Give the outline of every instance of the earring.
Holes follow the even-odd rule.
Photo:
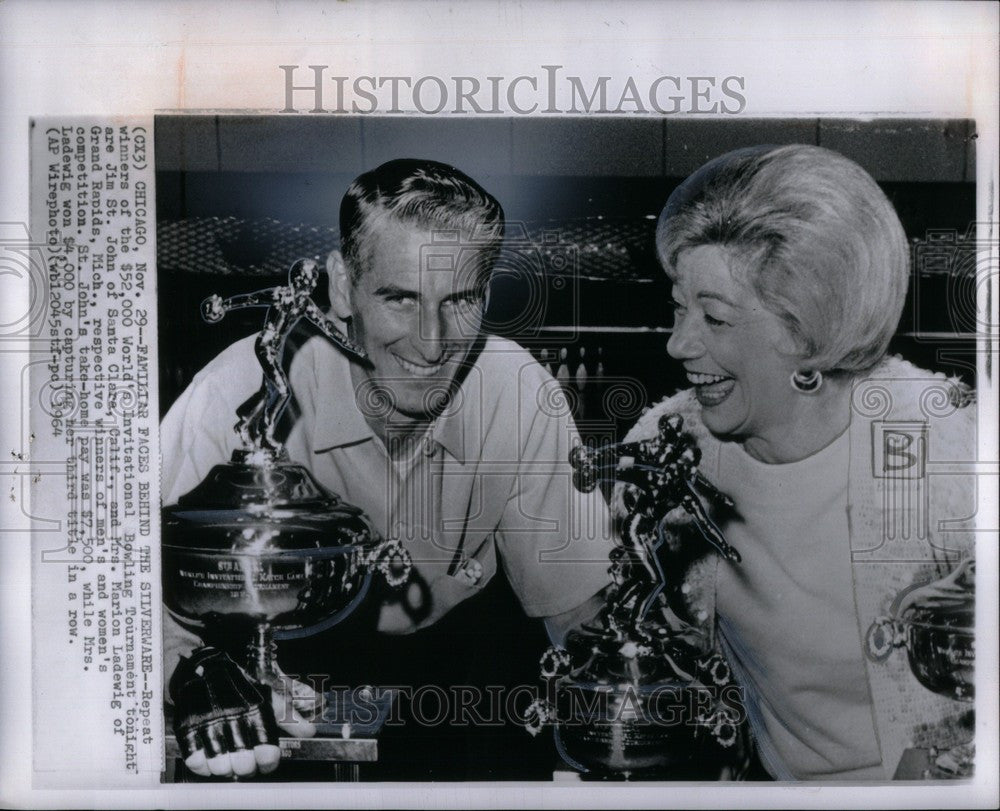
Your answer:
[[[818,370],[800,370],[792,373],[790,379],[792,387],[797,391],[808,394],[814,393],[819,390],[823,382],[823,374]]]

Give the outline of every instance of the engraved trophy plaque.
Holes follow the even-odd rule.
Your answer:
[[[597,620],[568,635],[565,648],[549,647],[540,661],[547,696],[530,705],[526,717],[528,731],[536,735],[545,724],[552,726],[559,755],[574,770],[601,778],[712,779],[740,777],[748,762],[748,739],[740,693],[722,656],[712,651],[701,630],[683,620],[667,606],[662,548],[671,510],[681,509],[700,536],[731,561],[741,559],[712,522],[699,499],[698,491],[721,505],[731,507],[731,502],[698,474],[700,452],[677,414],[661,417],[656,438],[595,449],[576,447],[570,457],[576,488],[590,492],[608,475],[623,486],[620,491],[627,514],[620,529],[621,543],[610,555],[613,582]]]
[[[290,638],[323,631],[347,616],[363,599],[376,570],[393,587],[406,582],[412,565],[408,553],[396,542],[383,542],[365,514],[319,484],[306,468],[292,462],[274,432],[291,394],[282,363],[286,337],[303,317],[341,349],[364,361],[366,354],[331,323],[310,297],[319,277],[315,261],[299,259],[289,270],[289,284],[224,300],[214,295],[202,304],[202,316],[211,323],[220,320],[228,310],[246,307],[267,307],[264,327],[256,339],[255,351],[264,375],[260,390],[236,411],[239,419],[234,428],[243,443],[227,464],[216,465],[199,485],[162,510],[163,597],[166,608],[180,624],[197,633],[233,638],[234,634],[248,639],[246,670],[257,681],[282,691],[284,679],[274,660],[275,636]]]

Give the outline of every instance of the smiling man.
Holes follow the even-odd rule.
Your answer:
[[[385,414],[369,415],[369,423],[393,453],[398,442],[414,436],[445,408],[461,378],[480,329],[490,275],[505,230],[500,204],[470,179],[446,167],[424,161],[397,160],[360,177],[346,193],[341,209],[342,252],[332,252],[328,261],[333,309],[368,355],[371,366],[351,365],[354,390],[385,399]]]
[[[413,637],[482,592],[501,566],[526,615],[544,618],[553,638],[592,615],[600,605],[599,592],[608,583],[607,558],[612,530],[600,492],[583,495],[573,488],[567,459],[577,433],[567,409],[553,408],[545,392],[556,384],[528,353],[512,342],[480,332],[491,272],[504,236],[501,205],[472,179],[452,167],[429,161],[396,159],[360,176],[345,193],[340,212],[341,249],[327,258],[332,316],[368,356],[367,364],[349,358],[321,335],[306,336],[294,352],[288,375],[293,398],[276,431],[293,460],[307,466],[322,484],[363,509],[384,537],[400,539],[415,561],[409,584],[400,592],[377,595],[371,634]],[[200,482],[214,464],[227,460],[240,441],[233,429],[236,410],[258,388],[261,374],[250,337],[230,346],[198,374],[162,422],[164,504],[169,504]],[[246,774],[273,768],[278,760],[272,742],[253,748],[214,734],[209,745],[190,744],[187,764],[202,774]],[[204,643],[166,620],[164,666],[172,672],[181,654],[177,691],[201,679],[187,654]],[[286,713],[284,728],[294,734],[311,735],[312,725]],[[434,658],[417,644],[395,659]],[[446,639],[444,647],[462,650],[462,638]]]

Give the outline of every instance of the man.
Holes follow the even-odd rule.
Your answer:
[[[609,519],[600,495],[575,492],[566,458],[577,437],[571,418],[553,394],[555,383],[526,351],[509,341],[480,333],[491,272],[503,238],[504,215],[498,202],[461,171],[432,161],[396,160],[360,176],[347,191],[340,209],[341,248],[327,259],[332,317],[368,356],[368,365],[351,359],[322,336],[309,337],[295,353],[289,373],[292,401],[278,430],[292,459],[307,466],[322,484],[364,510],[384,537],[400,539],[415,561],[410,583],[397,595],[386,594],[375,610],[378,632],[405,636],[434,624],[485,587],[501,564],[526,614],[544,618],[551,637],[559,640],[567,629],[592,616],[600,605],[598,594],[608,581]],[[261,374],[250,337],[231,346],[200,372],[166,415],[162,427],[164,504],[169,504],[196,485],[215,463],[226,461],[241,442],[232,428],[236,411],[258,388]],[[197,774],[246,774],[275,768],[278,748],[269,743],[236,745],[215,731],[207,738],[191,737],[186,762]],[[211,696],[203,681],[209,678],[239,679],[216,651],[202,649],[180,663],[173,690]],[[165,631],[165,668],[172,671],[181,656],[202,643],[168,619]],[[292,734],[311,735],[314,728],[285,703],[297,703],[302,686],[296,686],[291,697],[274,699],[283,728]]]

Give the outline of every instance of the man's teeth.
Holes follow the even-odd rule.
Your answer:
[[[714,384],[731,378],[723,375],[715,375],[699,373],[695,373],[687,372],[687,378],[690,383],[697,386]]]
[[[440,363],[432,365],[425,365],[415,364],[397,356],[395,357],[403,369],[409,373],[418,376],[429,377],[439,372],[444,365],[444,360]]]

